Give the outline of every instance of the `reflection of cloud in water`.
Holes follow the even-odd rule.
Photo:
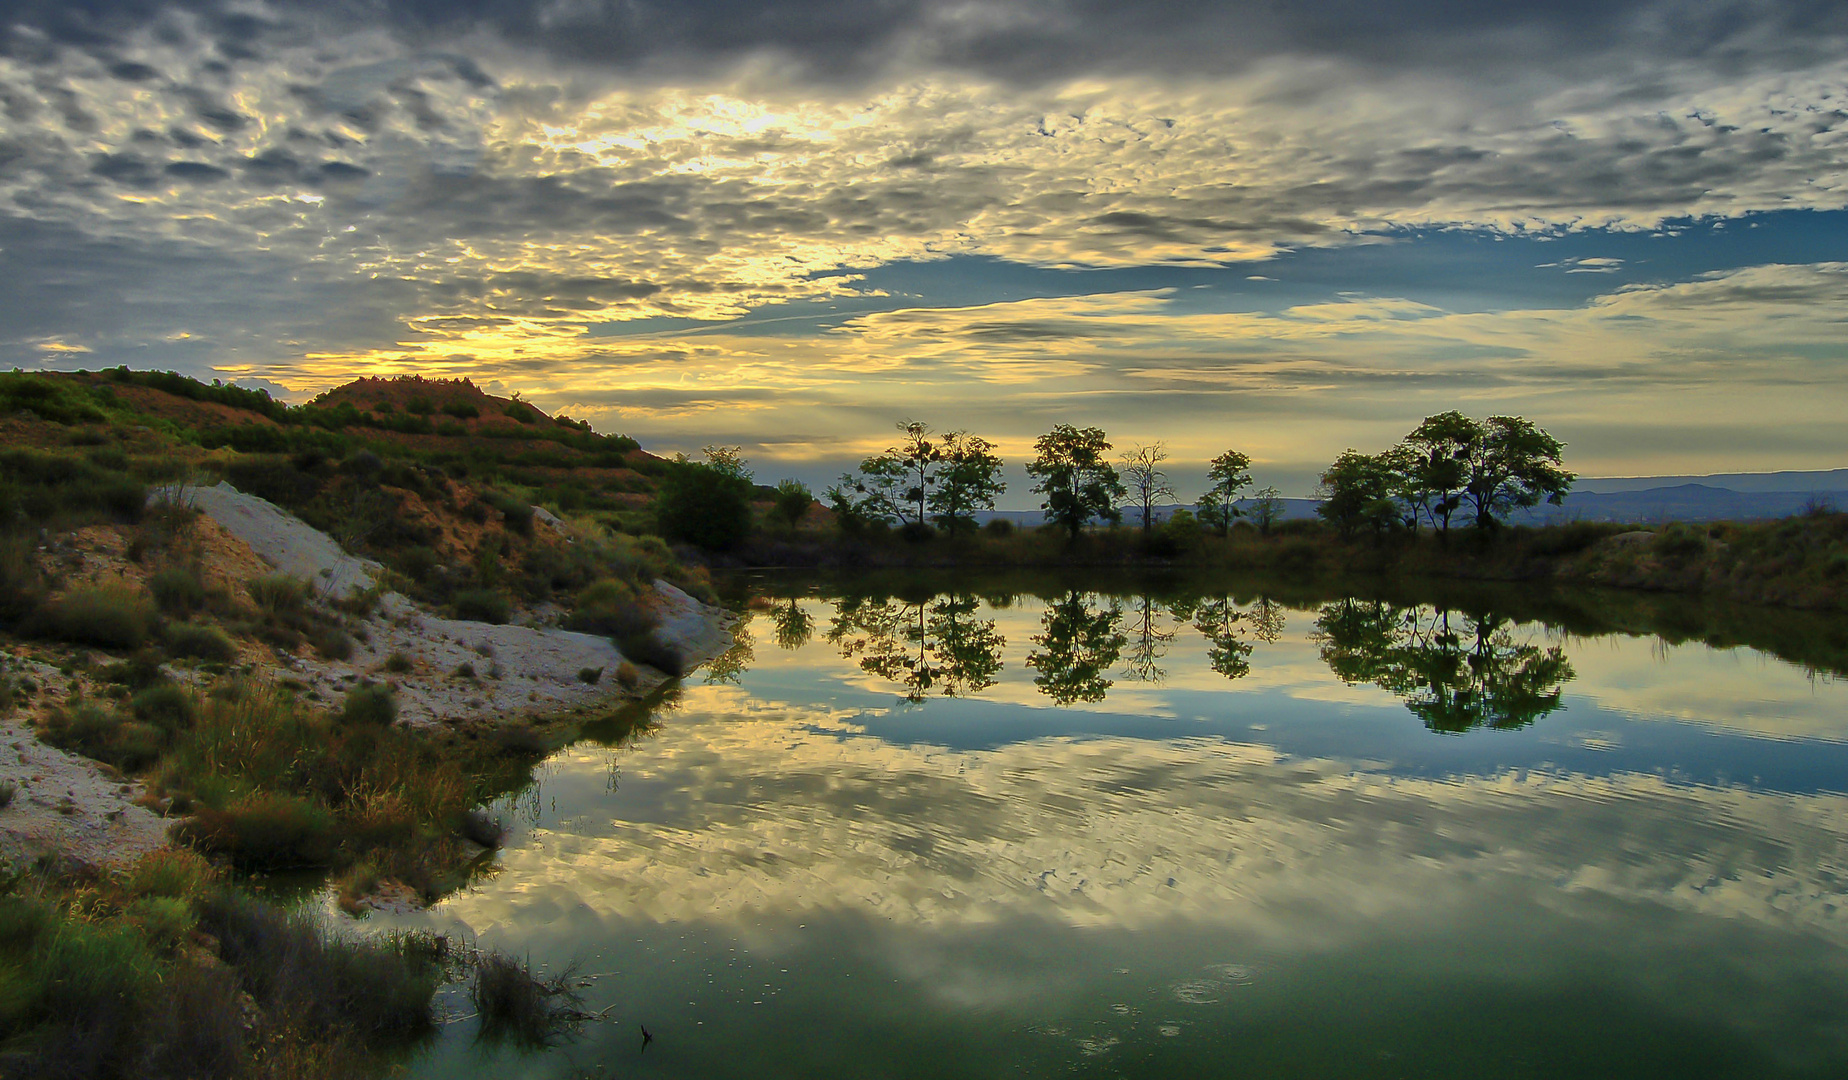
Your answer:
[[[1848,683],[1825,676],[1808,679],[1797,666],[1750,648],[1714,649],[1699,645],[1664,649],[1652,638],[1613,637],[1571,640],[1565,645],[1582,677],[1576,692],[1607,708],[1642,719],[1671,718],[1756,737],[1848,740]]]
[[[1840,933],[1848,916],[1839,902],[1848,855],[1848,797],[1679,786],[1652,775],[1586,777],[1514,772],[1458,782],[1362,773],[1339,761],[1282,759],[1271,749],[1216,740],[1051,739],[968,752],[853,738],[842,714],[755,701],[733,687],[692,688],[683,709],[641,752],[625,758],[608,825],[597,807],[570,806],[579,834],[551,825],[502,856],[508,872],[445,906],[478,929],[575,907],[583,917],[738,923],[838,910],[905,924],[956,927],[1029,916],[1073,926],[1150,928],[1175,919],[1280,938],[1364,932],[1375,923],[1425,924],[1503,891],[1595,894]],[[553,759],[553,797],[581,776],[599,792],[608,761],[603,753],[580,746]]]

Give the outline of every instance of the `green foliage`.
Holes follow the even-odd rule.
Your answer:
[[[131,699],[131,711],[136,719],[154,725],[170,735],[189,729],[195,717],[195,709],[192,697],[186,690],[169,682],[161,682],[137,692]]]
[[[511,603],[506,595],[497,589],[487,588],[461,590],[453,597],[451,606],[456,618],[499,625],[507,623],[511,615]]]
[[[1208,473],[1209,487],[1197,502],[1201,522],[1217,531],[1222,538],[1229,534],[1232,523],[1242,513],[1237,505],[1241,491],[1252,483],[1249,456],[1237,450],[1228,450],[1210,461]]]
[[[518,401],[513,401],[502,409],[502,414],[524,425],[530,425],[535,423],[537,419],[537,412],[532,406]]]
[[[227,663],[236,657],[235,643],[220,628],[207,624],[188,622],[169,623],[164,633],[165,644],[169,653],[178,658],[188,658],[214,662]]]
[[[252,599],[264,613],[274,617],[285,617],[299,614],[305,609],[309,595],[309,586],[305,581],[285,574],[271,574],[254,578],[247,583],[247,588]]]
[[[1281,492],[1274,486],[1268,486],[1255,493],[1249,515],[1257,527],[1261,535],[1269,535],[1273,527],[1281,520],[1285,508]]]
[[[99,522],[135,523],[142,515],[146,501],[146,488],[139,481],[76,456],[15,448],[0,451],[0,527],[70,527]]]
[[[204,852],[226,855],[243,868],[260,869],[327,865],[333,860],[336,844],[333,816],[323,807],[304,797],[274,793],[257,793],[238,798],[222,808],[203,806],[174,829],[176,838]]]
[[[1001,476],[1003,462],[993,452],[994,446],[986,440],[963,431],[953,431],[941,437],[937,452],[937,467],[928,500],[933,522],[951,535],[971,532],[975,529],[974,512],[993,509],[995,501],[1006,489]]]
[[[157,571],[149,578],[149,589],[157,605],[163,613],[171,615],[185,615],[199,610],[205,603],[205,589],[197,573],[188,567],[178,566],[168,566]]]
[[[1345,538],[1363,530],[1371,530],[1377,538],[1400,522],[1399,505],[1394,499],[1394,472],[1383,456],[1367,455],[1349,448],[1320,477],[1319,492],[1323,500],[1316,511]]]
[[[42,608],[32,629],[40,635],[70,642],[119,649],[134,649],[146,642],[153,632],[158,618],[154,605],[148,595],[120,586],[97,586],[75,589]]]
[[[657,529],[669,539],[691,543],[710,550],[728,550],[748,536],[751,520],[750,503],[753,487],[747,476],[719,465],[678,461],[662,477],[654,505]]]
[[[531,536],[535,509],[530,503],[523,499],[501,492],[490,491],[483,494],[482,499],[502,515],[503,521],[509,530],[524,536]]]
[[[396,720],[397,708],[395,697],[390,688],[383,685],[370,685],[351,688],[345,695],[341,716],[342,722],[351,725],[369,725],[383,727],[391,725]]]
[[[462,401],[450,401],[443,405],[441,411],[446,415],[459,419],[474,419],[480,416],[480,409],[472,402]]]
[[[565,626],[571,629],[621,638],[650,631],[659,624],[659,617],[651,610],[640,603],[635,589],[625,581],[604,578],[583,589],[577,596]]]
[[[809,488],[799,480],[785,479],[778,482],[772,506],[772,514],[793,529],[804,517],[815,500]]]
[[[15,371],[10,373],[0,373],[0,415],[10,415],[17,412],[29,412],[48,422],[66,425],[89,422],[100,423],[111,419],[94,390],[63,380],[55,380],[42,375]]]
[[[1115,523],[1121,519],[1115,501],[1128,493],[1117,472],[1104,458],[1111,447],[1102,429],[1093,427],[1080,429],[1061,424],[1036,440],[1037,459],[1027,465],[1027,472],[1037,480],[1032,490],[1046,497],[1041,507],[1049,522],[1065,529],[1074,539],[1094,517]]]

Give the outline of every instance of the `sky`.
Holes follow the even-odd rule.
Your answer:
[[[1258,482],[1301,496],[1342,449],[1381,450],[1436,411],[1524,415],[1566,442],[1566,466],[1591,477],[1848,466],[1848,4],[1833,0],[1358,0],[1126,3],[1115,0],[731,0],[10,0],[0,7],[0,367],[153,368],[259,386],[295,402],[362,375],[464,376],[668,453],[739,444],[761,481],[796,476],[818,486],[893,442],[905,419],[985,436],[1016,466],[1004,508],[1036,505],[1017,466],[1054,423],[1104,427],[1119,450],[1161,443],[1184,499],[1204,486],[1204,461],[1229,448],[1250,454]]]

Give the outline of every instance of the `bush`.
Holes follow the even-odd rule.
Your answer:
[[[458,592],[452,600],[452,607],[456,618],[499,625],[507,622],[511,614],[511,603],[503,593],[493,589],[472,589]]]
[[[985,524],[982,531],[988,536],[999,539],[1011,536],[1017,530],[1014,524],[1010,519],[1000,518],[994,518]]]
[[[383,667],[387,672],[395,674],[403,674],[411,672],[414,666],[411,658],[401,651],[395,651],[385,661]]]
[[[480,416],[479,408],[474,403],[458,401],[452,401],[444,404],[441,410],[444,414],[459,419],[474,419]]]
[[[342,627],[329,625],[316,630],[310,634],[309,640],[317,655],[326,660],[343,661],[350,659],[354,650],[354,639]]]
[[[175,657],[221,662],[228,662],[235,658],[236,648],[231,639],[218,627],[199,623],[181,622],[169,624],[164,634],[167,651]]]
[[[0,781],[0,809],[4,809],[10,806],[17,793],[17,786],[12,780]]]
[[[168,742],[168,733],[158,725],[130,719],[95,704],[86,702],[50,713],[43,724],[44,739],[54,745],[130,771],[139,770],[159,759]]]
[[[196,573],[186,567],[170,566],[155,572],[149,579],[149,589],[157,605],[163,613],[175,615],[185,615],[199,610],[205,603],[205,588]]]
[[[397,713],[395,698],[389,687],[381,685],[355,687],[346,693],[341,718],[343,722],[351,725],[388,726],[395,721]]]
[[[152,633],[158,616],[148,596],[119,586],[104,586],[74,590],[43,608],[38,633],[61,640],[109,648],[132,649],[141,646]]]
[[[482,847],[496,849],[501,847],[507,831],[503,823],[479,808],[466,811],[461,820],[459,830],[465,838]]]
[[[323,808],[305,799],[282,794],[260,793],[241,798],[223,809],[203,807],[175,829],[176,838],[203,852],[226,855],[245,869],[270,869],[327,865],[334,855],[333,817]]]
[[[305,608],[309,594],[308,583],[297,578],[282,574],[259,576],[247,583],[247,588],[254,602],[264,611],[273,616],[289,616],[298,614]]]
[[[397,937],[381,941],[350,941],[324,930],[311,914],[285,912],[228,892],[201,907],[201,927],[218,938],[224,959],[237,968],[245,989],[271,1015],[288,1017],[297,1029],[314,1036],[348,1032],[363,1036],[414,1036],[431,1028],[431,999],[442,977],[432,953],[417,938]]]
[[[580,681],[588,685],[596,685],[600,680],[604,669],[600,667],[584,667],[578,671],[577,676]]]
[[[123,882],[128,891],[137,896],[167,897],[191,900],[203,898],[213,892],[215,872],[210,862],[195,852],[180,848],[163,848],[143,856],[128,871]]]
[[[613,579],[603,579],[592,584],[580,592],[575,600],[574,609],[566,621],[567,628],[584,632],[620,637],[646,632],[659,624],[659,616],[639,603],[636,591],[625,582]]]
[[[521,535],[530,536],[532,532],[535,509],[531,504],[522,499],[499,492],[489,492],[481,496],[483,500],[502,515],[505,524],[508,529]]]
[[[130,708],[137,719],[154,725],[171,734],[189,728],[194,720],[195,710],[191,696],[179,686],[168,683],[148,687],[133,696]]]

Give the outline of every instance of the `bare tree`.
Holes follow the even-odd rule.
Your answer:
[[[1157,503],[1176,500],[1176,491],[1167,483],[1167,475],[1158,465],[1169,457],[1161,442],[1146,446],[1140,445],[1120,455],[1124,465],[1123,473],[1131,496],[1140,510],[1142,531],[1146,534],[1152,530],[1152,510]]]

